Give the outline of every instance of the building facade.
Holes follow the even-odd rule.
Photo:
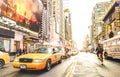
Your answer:
[[[104,34],[104,40],[111,38],[117,35],[120,29],[120,15],[119,10],[120,12],[119,3],[118,4],[116,0],[115,2],[112,3],[111,7],[107,13],[103,20],[104,22],[104,28],[106,29],[103,30]]]
[[[101,35],[103,22],[102,20],[104,17],[106,13],[106,7],[107,7],[112,3],[110,2],[99,2],[101,3],[97,3],[93,9],[92,16],[92,25],[91,30],[92,34],[91,32],[92,36],[91,34],[92,37],[91,42],[93,47],[95,47],[97,43],[99,43],[100,38],[97,36],[100,36]]]
[[[0,28],[2,32],[0,33],[4,32],[4,33],[0,35],[0,48],[4,48],[6,51],[7,52],[11,52],[9,53],[16,52],[17,52],[18,49],[22,49],[26,48],[27,50],[27,52],[32,52],[38,39],[37,37],[38,37],[39,26],[41,25],[40,22],[41,21],[42,9],[43,6],[41,1],[40,0],[32,1],[33,0],[25,1],[23,3],[23,0],[19,0],[11,1],[13,0],[8,0],[7,3],[3,1],[1,2],[0,9]],[[30,7],[33,6],[32,8]]]
[[[119,8],[120,3],[119,0],[115,1],[117,0],[111,0],[111,3],[108,8],[107,7],[106,5],[107,11],[106,9],[105,15],[102,20],[103,22],[101,35],[96,36],[99,37],[98,40],[100,42],[101,42],[108,39],[113,37],[119,34],[120,30],[120,6]]]

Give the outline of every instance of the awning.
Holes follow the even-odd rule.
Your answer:
[[[35,40],[39,40],[39,38],[35,37],[29,37],[30,39]]]
[[[14,38],[15,34],[15,32],[13,31],[8,30],[1,28],[0,29],[0,37],[10,38]]]

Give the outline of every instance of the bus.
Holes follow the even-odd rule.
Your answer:
[[[107,58],[111,58],[109,57],[114,58],[120,59],[120,35],[117,35],[113,37],[103,41],[102,42],[104,49],[104,57]]]

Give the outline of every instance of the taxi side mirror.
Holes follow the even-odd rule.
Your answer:
[[[53,51],[53,54],[58,53],[55,51]]]

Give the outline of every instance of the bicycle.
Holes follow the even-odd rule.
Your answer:
[[[103,65],[103,57],[102,53],[98,53],[98,55],[99,63]]]

